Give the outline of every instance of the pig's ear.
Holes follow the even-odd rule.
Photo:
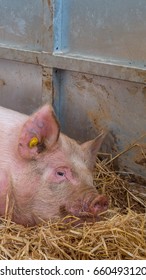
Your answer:
[[[18,150],[21,156],[22,157],[26,159],[36,159],[38,155],[39,154],[43,152],[44,150],[49,149],[57,142],[59,135],[60,130],[59,125],[52,107],[49,105],[44,105],[42,108],[28,118],[28,119],[23,126],[21,132],[18,145]]]
[[[105,137],[107,133],[102,131],[95,139],[88,141],[82,144],[81,145],[82,149],[84,153],[85,161],[87,165],[90,170],[93,170],[96,160],[97,152],[98,152]]]

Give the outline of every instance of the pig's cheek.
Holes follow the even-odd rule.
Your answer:
[[[70,178],[68,178],[69,183],[74,186],[80,185],[79,184],[79,183],[77,179],[72,177]]]

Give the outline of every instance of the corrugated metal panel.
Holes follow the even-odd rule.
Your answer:
[[[90,0],[9,0],[0,0],[0,105],[15,109],[30,114],[35,108],[48,101],[53,103],[57,114],[60,120],[63,131],[80,141],[93,138],[101,128],[108,128],[112,134],[105,143],[114,155],[128,148],[128,152],[122,154],[118,167],[146,176],[145,166],[146,162],[146,137],[140,137],[145,134],[146,114],[146,22],[146,0]],[[137,143],[131,151],[130,144]]]

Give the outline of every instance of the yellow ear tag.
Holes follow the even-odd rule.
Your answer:
[[[29,144],[29,148],[34,148],[32,147],[38,146],[36,145],[40,142],[39,141],[37,137],[33,137],[30,141]]]

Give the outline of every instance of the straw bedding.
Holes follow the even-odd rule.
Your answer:
[[[146,182],[137,177],[133,174],[123,173],[117,173],[113,170],[111,162],[108,166],[105,160],[101,162],[98,160],[96,164],[95,175],[95,184],[100,192],[107,194],[109,201],[109,209],[106,213],[102,214],[99,222],[93,223],[85,223],[79,227],[73,227],[71,222],[65,224],[60,221],[54,223],[49,222],[39,226],[28,228],[16,224],[8,220],[1,218],[0,227],[0,259],[38,259],[42,260],[46,259],[50,260],[54,259],[73,260],[115,259],[146,259],[146,218],[145,214],[146,200]]]

